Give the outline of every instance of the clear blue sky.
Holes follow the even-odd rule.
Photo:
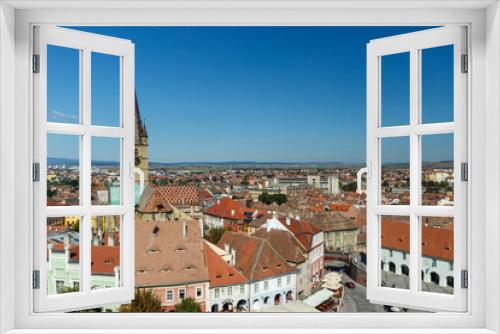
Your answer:
[[[331,162],[365,162],[366,94],[366,44],[372,39],[415,31],[423,28],[393,27],[88,27],[77,29],[133,40],[136,52],[136,87],[141,112],[149,131],[150,162],[234,161]],[[424,122],[452,121],[453,100],[451,46],[424,51],[422,80],[424,85],[422,101]],[[78,55],[74,50],[54,49],[49,51],[49,73],[48,116],[49,121],[76,122],[78,117]],[[384,57],[382,90],[383,126],[408,123],[409,81],[408,54]],[[94,54],[93,59],[93,76],[92,123],[102,125],[116,125],[118,105],[118,61],[112,57]],[[425,139],[424,160],[447,160],[452,158],[451,136],[442,136],[437,140]],[[384,155],[385,162],[402,162],[407,160],[407,145],[402,141],[389,147]],[[49,156],[74,158],[78,155],[58,140],[49,140]],[[93,159],[106,160],[114,156],[112,146],[101,141],[93,153]]]

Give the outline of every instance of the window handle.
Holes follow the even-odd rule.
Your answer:
[[[368,166],[363,168],[359,169],[356,175],[357,183],[357,188],[356,192],[359,194],[363,193],[362,192],[362,175],[366,173],[368,179],[370,172],[370,163],[368,163]]]

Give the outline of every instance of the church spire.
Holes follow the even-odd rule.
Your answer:
[[[143,126],[143,122],[140,113],[138,102],[137,93],[135,93],[135,140],[136,144],[140,144],[142,140],[143,137],[147,138],[148,136],[145,124]]]

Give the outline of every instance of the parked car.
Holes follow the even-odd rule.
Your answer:
[[[355,288],[355,284],[352,282],[347,282],[344,284],[347,288],[351,289]]]

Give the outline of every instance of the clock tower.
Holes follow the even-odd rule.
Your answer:
[[[145,185],[149,184],[149,165],[148,161],[149,159],[148,148],[148,137],[147,130],[145,124],[141,118],[140,112],[138,104],[137,95],[135,95],[135,166],[139,168],[143,171],[144,175],[144,179]],[[136,182],[140,179],[136,174]]]

